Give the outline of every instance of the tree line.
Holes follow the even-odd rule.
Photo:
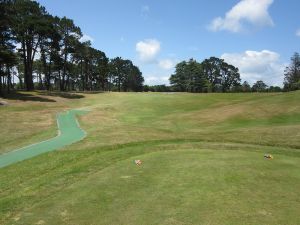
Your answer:
[[[252,88],[247,81],[246,81],[241,84],[241,80],[239,70],[238,68],[225,62],[224,60],[216,57],[210,57],[209,59],[205,59],[200,63],[193,59],[191,59],[188,61],[183,61],[177,64],[176,67],[175,73],[169,78],[171,86],[169,87],[163,87],[159,86],[149,87],[150,91],[152,87],[152,89],[159,91],[162,90],[186,92],[256,92],[269,91],[273,92],[277,91],[281,91],[281,88],[272,86],[268,88],[268,87],[264,82],[260,80],[253,84]]]
[[[213,57],[204,60],[200,63],[193,59],[187,61],[183,61],[177,64],[175,68],[175,73],[171,75],[169,79],[171,86],[161,85],[147,86],[145,90],[160,92],[176,91],[183,92],[276,92],[287,91],[300,90],[300,55],[296,51],[291,58],[290,65],[285,68],[283,88],[276,86],[268,86],[261,80],[256,81],[252,86],[245,80],[242,84],[238,68],[225,62],[224,59]]]
[[[119,57],[109,59],[105,53],[92,47],[89,41],[81,42],[82,34],[81,30],[70,18],[53,16],[48,13],[45,8],[35,1],[27,0],[0,0],[0,95],[4,90],[8,92],[13,88],[30,90],[39,89],[44,90],[77,91],[94,90],[107,91],[160,91],[197,92],[257,92],[268,91],[272,92],[300,90],[300,57],[298,52],[292,56],[290,65],[286,68],[284,76],[284,87],[267,86],[261,79],[251,86],[247,81],[241,83],[240,73],[238,68],[227,63],[222,59],[215,57],[211,57],[200,62],[192,59],[178,63],[175,68],[175,73],[170,76],[170,86],[162,85],[143,85],[144,79],[140,70],[130,60]]]
[[[280,92],[285,90],[277,86],[268,86],[261,80],[257,80],[252,86],[246,81],[236,87],[236,88],[229,91],[227,92]],[[179,90],[173,87],[175,86],[169,86],[162,84],[164,85],[144,85],[144,86],[143,90],[146,92],[175,92]],[[202,92],[209,92],[209,90],[207,88],[206,90]]]
[[[128,91],[142,91],[144,79],[140,70],[130,60],[117,57],[113,59],[109,59],[105,53],[92,47],[90,41],[81,42],[82,34],[80,27],[76,26],[72,20],[66,17],[60,18],[49,14],[44,7],[35,1],[27,0],[1,0],[0,7],[0,94],[4,89],[8,91],[14,87],[14,78],[17,77],[19,81],[17,88],[29,90],[37,89],[66,91],[75,90],[105,90]]]

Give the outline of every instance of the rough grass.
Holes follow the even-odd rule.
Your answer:
[[[300,100],[300,91],[281,94],[192,94],[122,93],[80,94],[79,98],[67,98],[62,94],[30,93],[37,98],[48,98],[55,101],[28,101],[12,99],[5,99],[10,105],[0,107],[1,135],[0,148],[2,152],[55,135],[56,126],[55,117],[56,112],[69,108],[88,108],[91,112],[79,118],[81,125],[88,133],[87,138],[77,144],[15,164],[0,170],[0,224],[231,224],[300,224],[300,149]],[[274,160],[265,160],[262,156],[266,153],[274,154]],[[141,159],[144,164],[140,167],[134,166],[133,159]],[[25,134],[32,138],[23,141]],[[27,129],[28,123],[32,129]]]
[[[62,94],[42,92],[21,92],[17,93],[13,93],[4,100],[9,104],[0,106],[0,119],[1,123],[0,136],[1,136],[0,143],[0,153],[4,153],[14,149],[53,137],[57,135],[56,118],[57,113],[67,109],[79,106],[81,104],[79,100],[84,95],[74,94],[68,94],[67,96],[74,96],[69,98],[63,97],[67,94]],[[81,96],[78,98],[74,97],[75,95]]]

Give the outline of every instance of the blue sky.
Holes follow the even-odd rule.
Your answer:
[[[142,72],[147,84],[168,84],[168,78],[174,71],[174,66],[178,62],[192,58],[201,61],[212,56],[223,58],[227,62],[236,66],[240,69],[242,80],[246,80],[252,83],[258,80],[263,80],[269,85],[282,85],[285,66],[289,64],[290,58],[294,52],[299,52],[300,36],[300,0],[294,0],[181,0],[108,0],[104,1],[100,0],[38,0],[40,4],[46,7],[47,11],[53,15],[65,16],[74,20],[75,24],[80,27],[84,35],[84,39],[91,39],[93,47],[105,52],[109,59],[118,56],[131,60],[139,67]]]

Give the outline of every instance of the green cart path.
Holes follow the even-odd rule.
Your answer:
[[[66,112],[60,113],[57,115],[58,133],[56,137],[34,144],[18,149],[12,151],[4,154],[0,155],[0,168],[4,167],[17,162],[34,157],[43,153],[49,152],[63,147],[79,141],[83,139],[86,135],[86,132],[80,128],[79,124],[76,118],[76,115],[82,115],[86,113],[86,111],[78,110],[71,110]]]

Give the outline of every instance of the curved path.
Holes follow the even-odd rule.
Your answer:
[[[84,114],[87,111],[75,110],[71,110],[66,112],[57,114],[57,118],[58,130],[58,135],[55,137],[42,142],[31,145],[0,155],[0,168],[7,166],[16,162],[31,158],[40,154],[58,149],[71,144],[77,142],[81,140],[86,136],[86,132],[80,128],[77,120],[75,116]]]

